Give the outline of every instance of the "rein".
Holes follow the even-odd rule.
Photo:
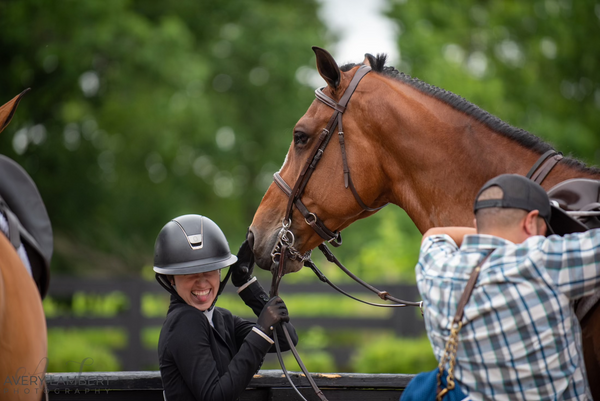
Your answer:
[[[286,322],[277,323],[281,328],[285,336],[291,351],[305,376],[308,380],[311,386],[321,401],[328,401],[322,392],[316,384],[301,359],[294,345],[288,330],[287,327],[288,323]],[[281,251],[281,256],[277,272],[274,272],[270,291],[270,296],[271,298],[278,295],[279,284],[283,275],[287,245],[283,244]],[[277,357],[283,372],[289,383],[302,400],[307,401],[294,384],[285,366],[282,356],[280,346],[278,341],[277,328],[273,329],[273,337],[277,353]]]

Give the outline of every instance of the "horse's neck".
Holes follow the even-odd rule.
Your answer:
[[[477,192],[487,180],[504,173],[526,174],[541,155],[537,152],[529,149],[504,135],[494,132],[488,127],[437,99],[425,95],[403,84],[398,94],[402,99],[402,107],[386,110],[386,123],[389,128],[386,143],[387,153],[396,161],[396,165],[384,167],[389,180],[393,185],[389,201],[403,208],[422,232],[434,226],[473,226],[472,206]],[[598,178],[559,163],[542,185],[547,189],[564,180],[576,177]]]

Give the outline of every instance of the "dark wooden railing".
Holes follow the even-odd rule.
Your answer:
[[[141,331],[146,327],[161,326],[165,318],[148,318],[141,313],[141,301],[143,293],[157,293],[164,294],[164,290],[156,282],[139,279],[88,279],[61,277],[53,277],[49,292],[49,297],[68,298],[78,291],[88,294],[104,294],[116,291],[123,293],[128,298],[129,308],[116,316],[108,317],[93,317],[59,316],[46,319],[49,327],[96,327],[109,326],[125,328],[128,335],[128,344],[123,350],[116,352],[120,359],[123,371],[139,371],[157,364],[156,349],[146,349],[141,342]],[[327,330],[391,329],[398,335],[412,337],[422,335],[424,331],[423,320],[414,308],[394,308],[390,316],[385,318],[337,317],[333,316],[321,317],[300,317],[292,316],[294,326],[300,330],[316,326],[320,326]],[[308,296],[316,294],[339,294],[323,283],[297,284],[290,285],[283,282],[279,291],[284,299],[286,295],[301,294]],[[415,285],[390,285],[384,284],[378,286],[403,299],[418,300],[419,295]],[[334,345],[325,349],[334,356],[337,366],[346,366],[352,350]],[[345,290],[362,297],[368,295],[363,288],[355,284],[339,286]],[[225,293],[235,293],[234,287],[230,285],[226,287]],[[330,307],[335,310],[335,304]]]
[[[98,372],[96,373],[50,373],[46,375],[50,401],[85,401],[92,400],[163,401],[162,383],[159,372]],[[312,377],[330,401],[398,401],[403,390],[414,375],[394,374],[363,374],[341,373],[320,374],[314,373]],[[255,376],[239,399],[241,401],[294,401],[299,399],[280,370],[262,370]],[[311,401],[316,398],[305,377],[298,373],[291,372],[292,379],[306,398]]]

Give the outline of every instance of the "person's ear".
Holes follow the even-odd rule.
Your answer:
[[[541,235],[538,225],[538,221],[539,211],[537,210],[533,210],[527,214],[523,220],[522,226],[525,233],[529,236]]]
[[[477,220],[475,217],[473,220],[473,226],[476,230],[477,228]]]

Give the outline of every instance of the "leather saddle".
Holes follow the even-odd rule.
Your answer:
[[[552,227],[555,233],[566,234],[574,232],[580,232],[595,228],[600,228],[600,180],[584,179],[578,178],[564,181],[551,188],[548,192],[549,197],[555,207],[559,207],[569,218],[565,220],[564,216],[559,217],[556,222],[552,221]]]
[[[30,265],[33,278],[43,299],[48,291],[50,276],[50,264],[53,251],[53,237],[51,224],[43,201],[37,187],[31,178],[21,166],[9,158],[0,154],[0,211],[7,221],[8,227],[8,238],[16,250],[23,246]],[[26,89],[7,103],[0,106],[0,133],[9,124],[21,99],[30,89]]]

